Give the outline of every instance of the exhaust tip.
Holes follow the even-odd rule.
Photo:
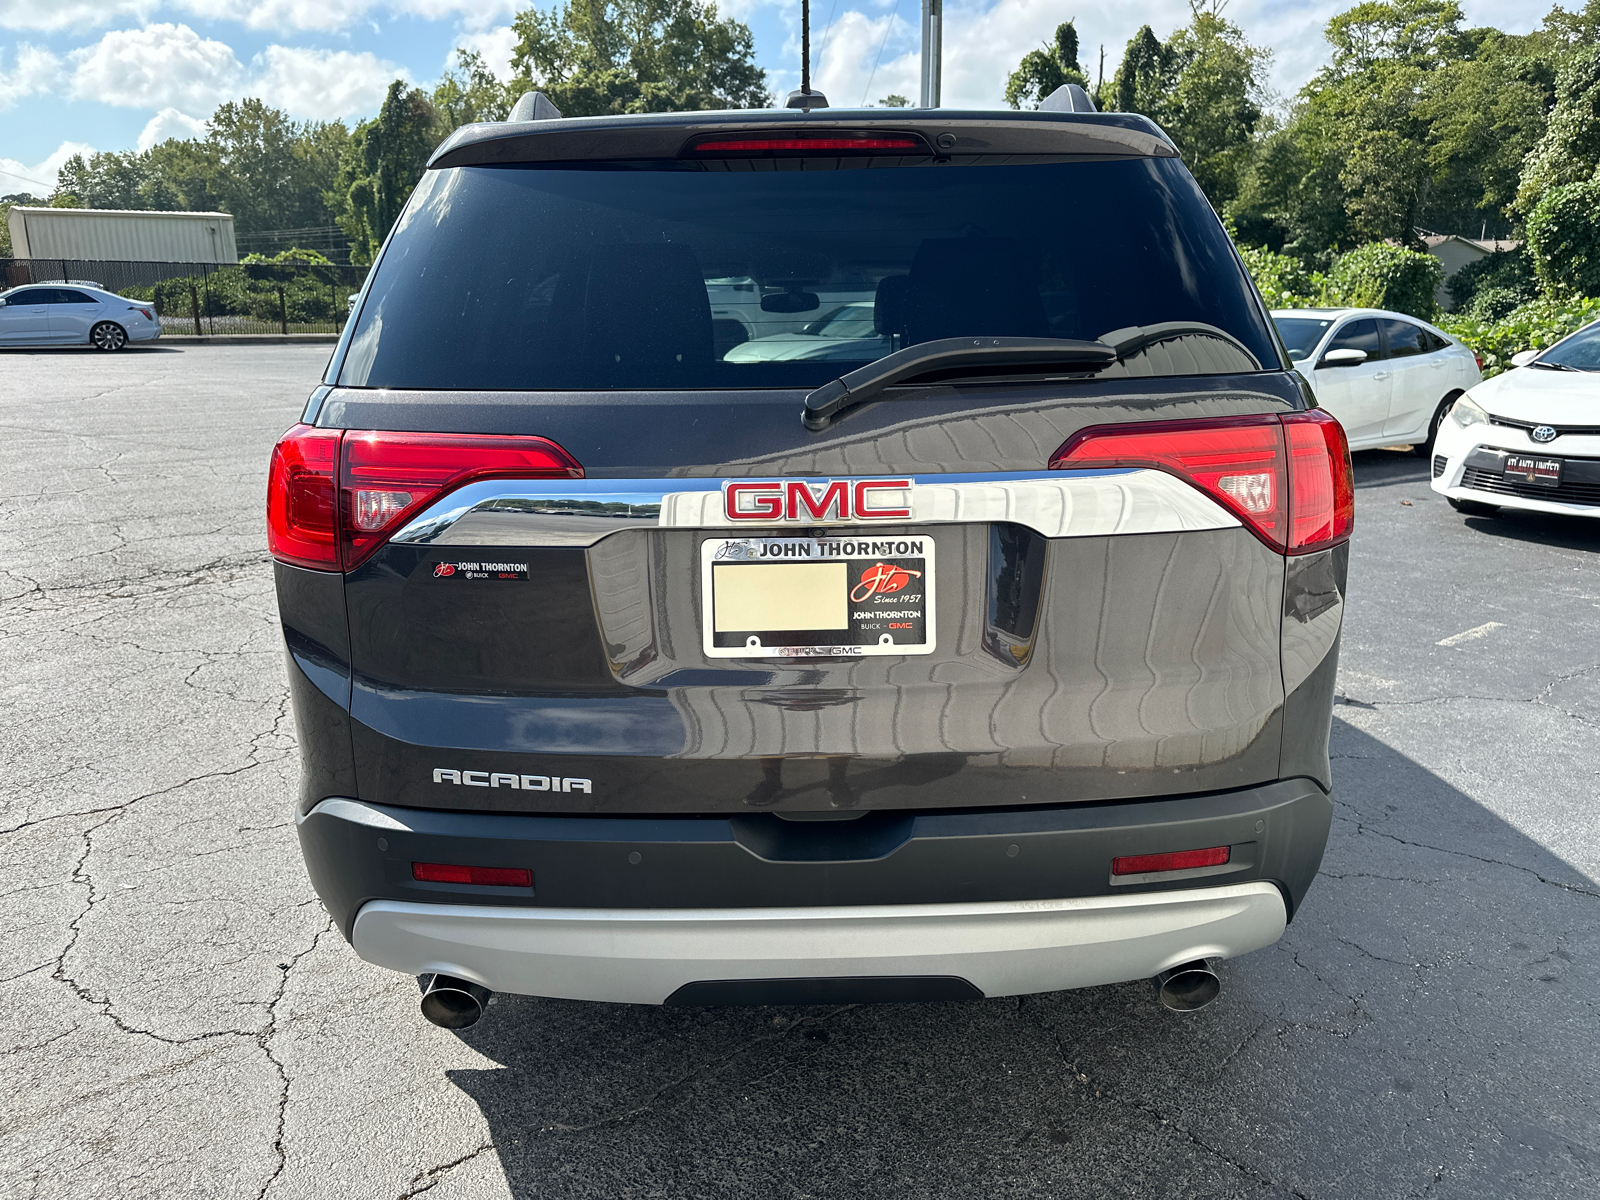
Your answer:
[[[432,1024],[446,1029],[463,1029],[472,1026],[481,1018],[492,994],[490,990],[478,984],[451,976],[437,974],[431,980],[420,1001],[421,1014]]]
[[[1203,959],[1172,967],[1159,973],[1151,980],[1158,999],[1169,1010],[1184,1012],[1196,1011],[1211,1003],[1220,994],[1220,979]]]

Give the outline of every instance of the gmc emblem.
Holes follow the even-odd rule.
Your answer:
[[[885,491],[903,492],[912,486],[911,479],[873,479],[869,480],[831,480],[818,484],[795,480],[728,482],[724,484],[725,514],[730,521],[758,521],[837,522],[903,520],[912,516],[910,507],[890,507],[880,504],[875,493]]]

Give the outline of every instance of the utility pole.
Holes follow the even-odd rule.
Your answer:
[[[922,0],[922,50],[920,108],[936,108],[940,106],[942,39],[942,0]]]

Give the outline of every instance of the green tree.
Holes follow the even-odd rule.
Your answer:
[[[1556,80],[1554,104],[1542,137],[1526,158],[1514,204],[1522,213],[1530,213],[1546,194],[1562,185],[1587,179],[1600,163],[1600,46],[1588,46],[1579,51],[1563,65]]]
[[[908,98],[898,94],[891,94],[879,101],[879,107],[888,108],[904,108],[909,107],[910,103]]]
[[[97,152],[87,158],[78,154],[70,156],[59,169],[57,187],[51,201],[70,195],[76,199],[74,204],[60,206],[81,207],[105,210],[174,210],[180,207],[178,194],[163,177],[152,171],[147,156],[136,152]]]
[[[517,96],[513,86],[501,82],[486,65],[481,55],[458,47],[455,52],[455,63],[442,77],[432,94],[431,101],[438,115],[441,139],[460,126],[469,123],[505,120]]]
[[[1078,61],[1079,39],[1073,23],[1069,20],[1056,28],[1052,45],[1026,52],[1018,66],[1008,77],[1004,97],[1010,108],[1017,109],[1026,106],[1036,110],[1041,102],[1061,86],[1072,82],[1087,88],[1089,82]]]
[[[539,88],[567,116],[763,107],[771,102],[763,71],[755,64],[752,34],[746,24],[720,17],[710,0],[570,0],[549,11],[530,7],[517,15],[512,23],[519,40],[512,62],[522,86]]]
[[[1562,185],[1545,194],[1534,206],[1526,224],[1527,246],[1540,281],[1548,293],[1557,297],[1600,296],[1600,180],[1585,180]]]
[[[350,240],[353,262],[370,263],[414,189],[437,142],[437,115],[426,94],[398,79],[391,84],[377,117],[359,125],[350,136],[343,155],[340,173],[326,200],[330,208],[339,209],[338,223]]]
[[[1437,312],[1435,293],[1442,279],[1442,264],[1434,256],[1386,243],[1369,243],[1339,257],[1323,283],[1321,299],[1326,303],[1342,306],[1390,309],[1429,319]]]
[[[1164,125],[1168,100],[1177,82],[1178,64],[1172,50],[1158,39],[1148,25],[1143,25],[1127,44],[1121,64],[1115,74],[1110,90],[1115,99],[1115,110],[1143,114]]]

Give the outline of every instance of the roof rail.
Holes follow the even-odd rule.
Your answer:
[[[1098,112],[1097,107],[1084,88],[1077,84],[1069,83],[1059,87],[1041,102],[1038,111],[1085,112]]]
[[[507,122],[525,122],[543,120],[561,119],[562,114],[544,94],[538,91],[531,91],[523,94],[517,101],[507,118]]]

